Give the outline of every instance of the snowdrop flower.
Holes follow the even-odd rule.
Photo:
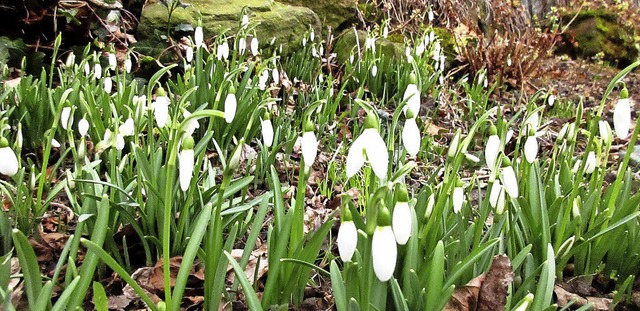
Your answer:
[[[392,225],[393,231],[396,241],[400,245],[405,245],[410,237],[412,229],[412,213],[410,207],[408,203],[409,200],[407,188],[404,184],[398,184],[398,200],[395,205],[393,212],[392,221]]]
[[[9,146],[8,140],[4,137],[0,137],[0,173],[7,176],[11,176],[15,175],[18,171],[19,167],[19,163],[16,155],[14,151]]]
[[[126,73],[130,73],[132,68],[132,60],[130,58],[126,58],[124,61],[124,65],[125,71]]]
[[[369,112],[365,119],[364,125],[365,129],[362,133],[353,143],[348,153],[346,161],[346,171],[348,179],[357,173],[365,162],[365,155],[374,172],[379,179],[386,179],[388,164],[388,154],[387,147],[378,130],[378,119],[374,112]]]
[[[382,282],[388,281],[393,275],[395,268],[397,257],[397,251],[396,240],[391,225],[390,213],[388,209],[381,200],[380,202],[381,208],[378,212],[377,219],[377,225],[372,238],[372,254],[373,268],[377,278]]]
[[[412,63],[413,61],[413,56],[411,54],[411,47],[409,46],[408,45],[405,49],[405,53],[407,60],[408,63]]]
[[[75,54],[72,52],[70,52],[66,60],[65,65],[66,68],[72,68],[75,63]]]
[[[421,56],[425,51],[426,47],[424,40],[423,40],[416,46],[415,53],[417,56]]]
[[[372,67],[371,72],[373,77],[375,77],[377,74],[378,69],[377,65],[374,64]]]
[[[168,109],[170,102],[169,98],[166,95],[164,90],[161,86],[157,92],[157,96],[155,101],[153,104],[154,115],[159,128],[163,128],[165,126],[168,119],[169,113]]]
[[[604,144],[608,144],[612,142],[613,136],[612,131],[607,121],[603,120],[599,121],[599,133],[602,140]]]
[[[250,49],[253,56],[257,56],[258,54],[259,43],[257,38],[255,37],[253,37],[250,43]]]
[[[464,194],[462,181],[459,179],[457,179],[456,184],[453,191],[452,196],[453,210],[456,214],[460,212],[463,204],[464,202]]]
[[[86,76],[89,76],[91,72],[90,66],[88,62],[84,64],[84,72]]]
[[[112,53],[110,53],[109,52],[108,57],[109,70],[115,71],[115,70],[117,66],[117,62],[116,55]]]
[[[134,135],[135,129],[134,121],[132,118],[128,118],[119,128],[119,133],[123,136],[130,136]]]
[[[509,56],[508,55],[507,62],[507,66],[510,67],[511,67],[512,63],[511,57]]]
[[[620,98],[617,102],[614,108],[613,117],[613,121],[615,133],[618,138],[622,139],[626,138],[629,134],[631,123],[631,100],[628,96],[628,91],[625,86],[620,93]]]
[[[493,184],[490,194],[489,201],[491,207],[495,209],[495,213],[499,215],[504,212],[505,202],[505,188],[501,185],[499,180],[495,180]]]
[[[302,154],[305,168],[310,168],[315,161],[316,155],[317,157],[318,143],[314,131],[314,126],[308,118],[304,123],[303,128],[303,132],[301,144]]]
[[[367,37],[365,43],[365,49],[368,50],[370,49],[374,55],[376,51],[376,49],[375,38],[371,37]]]
[[[415,157],[419,151],[421,142],[420,131],[416,122],[416,119],[411,108],[406,112],[407,118],[404,125],[402,133],[402,140],[404,145],[407,152],[411,157]]]
[[[102,68],[99,62],[94,65],[94,77],[99,80],[102,76]]]
[[[429,10],[428,15],[428,19],[430,23],[434,20],[434,14],[433,10]]]
[[[117,150],[123,150],[125,146],[124,136],[120,133],[119,132],[116,136],[115,146]]]
[[[537,131],[537,130],[539,126],[539,115],[537,111],[536,111],[528,117],[525,121],[525,129],[527,126],[535,131]]]
[[[458,152],[458,148],[461,137],[461,133],[460,129],[458,129],[451,142],[450,145],[448,152],[448,157],[452,158],[456,156]]]
[[[111,93],[113,85],[113,81],[112,81],[111,77],[105,77],[104,81],[103,82],[103,86],[106,93]]]
[[[78,128],[79,133],[83,136],[87,135],[89,128],[89,122],[85,119],[84,118],[79,121],[77,126]]]
[[[234,119],[237,107],[237,99],[235,94],[236,92],[235,88],[232,84],[229,88],[225,101],[224,106],[225,119],[227,123],[231,123]]]
[[[386,24],[383,29],[383,38],[387,39],[386,38],[388,37],[389,31],[388,27]]]
[[[189,187],[191,180],[194,168],[194,139],[190,136],[186,136],[182,141],[181,146],[181,150],[179,156],[179,181],[182,192],[186,192]]]
[[[59,148],[61,145],[59,141],[57,141],[54,137],[51,141],[51,146],[55,148]]]
[[[217,50],[217,59],[220,60],[226,60],[229,56],[229,49],[228,42],[225,40],[222,44],[218,45]]]
[[[357,238],[358,236],[357,229],[352,219],[352,215],[348,207],[344,208],[344,212],[341,218],[342,222],[339,228],[337,237],[338,249],[340,256],[343,262],[347,262],[351,261],[357,245]]]
[[[260,90],[264,90],[266,89],[266,85],[269,77],[269,74],[267,70],[263,70],[259,77],[258,78],[258,87]]]
[[[505,189],[511,198],[516,199],[518,198],[518,192],[519,194],[518,186],[518,182],[510,160],[504,156],[502,162],[504,166],[502,169],[502,178]]]
[[[432,192],[427,201],[427,205],[425,209],[425,212],[424,219],[428,219],[430,216],[432,212],[435,205],[435,194],[433,193]]]
[[[403,101],[406,101],[406,105],[404,106],[403,110],[406,114],[407,109],[411,109],[415,115],[419,115],[421,95],[419,90],[417,86],[417,78],[415,74],[411,73],[409,77],[409,83],[406,88],[403,97]]]
[[[240,55],[244,55],[244,54],[246,51],[246,39],[243,37],[242,37],[238,39],[238,50]]]
[[[313,42],[315,39],[315,32],[312,28],[310,34],[310,38],[309,36],[311,42]]]
[[[69,123],[73,123],[73,116],[71,115],[72,109],[70,106],[64,106],[61,112],[60,119],[60,120],[62,128],[66,130],[68,127]]]
[[[186,125],[185,131],[188,135],[192,135],[199,126],[199,124],[198,120],[194,119],[191,119]],[[191,113],[189,111],[185,110],[183,112],[183,117],[186,119],[190,117],[191,115]]]
[[[507,131],[505,138],[505,144],[509,142],[512,138],[514,134],[514,130],[511,129]]]
[[[196,48],[201,47],[204,45],[204,39],[203,30],[201,26],[197,26],[199,27],[196,27],[194,35],[194,41]]]
[[[261,120],[261,130],[262,134],[263,142],[266,147],[271,147],[273,142],[274,134],[272,123],[270,119],[270,114],[267,112],[265,112],[262,119]]]
[[[524,145],[524,152],[525,158],[529,163],[533,163],[536,159],[538,151],[538,144],[537,139],[535,135],[535,133],[533,133],[533,129],[530,129],[530,132],[526,141]]]
[[[548,105],[552,107],[554,105],[556,98],[556,96],[552,94],[550,95],[549,95],[547,99]]]
[[[191,63],[193,59],[194,53],[193,48],[190,46],[186,46],[185,49],[185,59],[187,63]]]
[[[277,68],[274,68],[272,71],[272,78],[275,84],[278,85],[280,81],[280,74]]]
[[[590,174],[594,172],[597,166],[597,160],[594,152],[592,151],[590,151],[587,156],[584,169],[585,173]]]
[[[241,27],[242,29],[246,29],[249,23],[249,18],[247,14],[244,14],[242,17],[241,23]]]

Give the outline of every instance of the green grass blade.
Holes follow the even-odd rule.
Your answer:
[[[347,300],[346,293],[345,284],[338,266],[334,259],[332,261],[330,267],[331,284],[333,291],[334,300],[338,311],[347,311]]]
[[[227,257],[233,268],[237,278],[242,286],[245,297],[250,310],[258,311],[263,310],[260,302],[244,271],[232,256],[226,251],[224,251],[225,256]]]
[[[37,297],[38,297],[42,288],[42,277],[40,273],[39,266],[33,249],[29,243],[27,237],[20,231],[15,228],[12,232],[13,241],[18,257],[22,272],[24,276],[25,288],[26,289],[29,306],[35,310]]]

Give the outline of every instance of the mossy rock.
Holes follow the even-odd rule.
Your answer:
[[[566,23],[575,18],[567,30],[563,35],[563,43],[558,47],[557,52],[564,54],[568,54],[573,57],[590,58],[600,54],[604,60],[621,67],[625,67],[638,59],[638,52],[639,52],[635,42],[633,29],[624,25],[616,14],[605,10],[588,10],[580,13],[576,17],[575,13],[569,13],[563,16],[562,20]]]
[[[209,38],[225,31],[230,35],[238,30],[244,6],[248,9],[251,23],[260,23],[255,27],[256,34],[263,47],[276,37],[275,45],[283,44],[283,53],[287,54],[291,49],[300,45],[303,36],[312,26],[318,33],[321,29],[320,19],[311,9],[307,8],[287,5],[269,0],[250,0],[241,2],[230,0],[192,0],[186,8],[176,8],[171,17],[171,25],[167,26],[168,16],[168,9],[160,3],[149,4],[143,9],[140,24],[138,28],[138,37],[144,40],[158,40],[161,35],[166,34],[167,27],[174,29],[179,25],[192,25],[194,29],[198,23],[197,16],[201,15],[205,38]]]
[[[281,2],[293,5],[306,7],[312,9],[319,17],[322,22],[322,25],[326,28],[328,25],[334,31],[348,28],[355,19],[356,6],[352,0],[279,0]]]
[[[336,53],[337,61],[339,64],[343,64],[344,62],[348,61],[351,54],[355,49],[357,45],[356,42],[356,34],[352,28],[344,31],[338,36],[334,46],[333,52]],[[376,48],[381,50],[383,57],[387,57],[392,60],[396,60],[406,58],[403,44],[380,38],[381,39],[376,40]],[[364,30],[357,30],[357,40],[361,48],[364,48],[366,39],[368,35]]]

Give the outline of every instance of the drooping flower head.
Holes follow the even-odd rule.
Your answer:
[[[179,156],[179,180],[181,189],[186,192],[189,187],[191,180],[194,168],[194,140],[191,136],[187,136],[182,139],[181,150]]]
[[[455,186],[453,190],[452,197],[453,210],[456,214],[460,212],[463,204],[464,202],[464,195],[463,184],[462,182],[459,178],[455,177],[457,178]]]
[[[274,134],[272,123],[270,119],[271,117],[270,113],[267,110],[263,115],[262,119],[261,120],[261,130],[262,134],[263,142],[266,147],[271,147],[273,142]]]
[[[538,151],[538,145],[537,138],[535,134],[535,130],[533,128],[529,128],[527,138],[524,145],[524,152],[525,158],[527,162],[532,163],[536,160]]]
[[[197,26],[199,27],[196,27],[194,35],[194,41],[196,48],[201,47],[204,45],[204,39],[203,30],[201,26]]]
[[[397,243],[401,245],[405,245],[410,237],[412,229],[412,213],[408,202],[409,198],[407,188],[403,183],[397,185],[397,201],[393,211],[392,224],[394,235]]]
[[[351,212],[347,206],[342,210],[341,219],[341,225],[340,225],[337,237],[338,249],[341,258],[343,262],[347,262],[351,261],[357,245],[357,238],[358,236],[357,229],[353,221]]]
[[[496,126],[492,124],[490,128],[490,135],[487,141],[485,148],[485,160],[489,169],[493,169],[498,155],[500,151],[500,139],[497,134],[497,130]]]
[[[420,107],[420,99],[421,95],[419,90],[417,86],[417,78],[415,74],[411,73],[409,77],[409,83],[406,88],[403,97],[403,101],[406,101],[406,104],[403,109],[406,115],[408,109],[412,110],[415,116],[419,115]]]
[[[153,104],[154,115],[159,128],[163,128],[166,124],[169,114],[168,108],[170,103],[169,97],[166,95],[165,91],[162,87],[158,87],[157,94],[155,102]]]
[[[65,105],[62,109],[60,116],[60,120],[62,128],[66,130],[71,122],[72,124],[73,122],[72,107],[69,105]]]
[[[407,152],[410,156],[415,157],[419,151],[421,142],[420,131],[417,124],[415,114],[414,116],[411,108],[406,112],[407,118],[403,127],[402,136],[402,140],[404,145]]]
[[[8,140],[4,137],[0,137],[0,173],[7,176],[13,176],[18,172],[19,166],[18,160],[14,151],[9,146]]]
[[[392,230],[390,213],[388,209],[381,200],[377,203],[381,207],[378,212],[377,219],[377,225],[372,238],[372,254],[373,268],[377,278],[382,282],[388,281],[393,275],[395,268],[397,257],[397,250],[396,239]]]
[[[89,122],[84,118],[79,121],[77,126],[78,128],[79,133],[83,136],[87,135],[89,128]]]
[[[503,166],[502,169],[502,180],[506,191],[512,199],[518,199],[519,193],[518,182],[510,160],[505,156],[503,156],[502,161]]]
[[[617,102],[614,108],[613,117],[614,130],[618,138],[623,139],[629,135],[629,131],[631,126],[631,100],[628,93],[626,86],[624,86],[620,93],[620,98]]]
[[[369,112],[365,119],[364,125],[365,129],[362,133],[353,143],[348,153],[346,163],[346,169],[347,177],[349,178],[359,171],[366,159],[370,164],[377,177],[381,179],[386,179],[389,159],[388,158],[388,152],[386,144],[380,135],[378,129],[378,118],[374,112]]]
[[[309,119],[305,119],[303,126],[303,132],[301,144],[302,154],[305,167],[307,168],[311,167],[314,162],[317,155],[318,146],[318,142],[314,132],[315,128],[313,124]]]
[[[236,93],[235,87],[232,84],[229,88],[225,101],[224,106],[225,119],[227,123],[230,123],[234,120],[236,112],[237,106],[237,101],[235,93]]]

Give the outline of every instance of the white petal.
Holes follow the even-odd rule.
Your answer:
[[[407,101],[406,105],[404,109],[405,113],[406,113],[407,108],[411,109],[415,116],[419,115],[420,105],[420,96],[421,96],[416,84],[410,83],[407,87],[405,91],[402,99]]]
[[[392,223],[394,235],[397,243],[401,245],[405,245],[411,235],[412,225],[412,216],[410,208],[407,202],[397,202],[394,209],[392,219]]]
[[[266,120],[262,120],[261,122],[262,136],[264,145],[268,147],[271,147],[273,142],[274,134],[273,127],[271,122],[272,121],[268,119]]]
[[[347,177],[349,178],[356,174],[360,169],[363,165],[365,160],[364,157],[364,141],[361,136],[356,139],[349,150],[346,161],[346,169]]]
[[[407,119],[403,128],[402,137],[403,143],[407,152],[410,156],[415,157],[420,149],[420,142],[421,140],[420,135],[420,131],[414,118],[410,119]]]
[[[504,186],[507,192],[511,198],[518,198],[518,184],[516,176],[512,166],[507,166],[502,169],[502,177]]]
[[[190,120],[186,125],[185,131],[190,135],[192,135],[197,128],[199,128],[199,124],[198,120],[192,119],[194,120]],[[183,116],[186,120],[191,114],[190,112],[185,110],[183,113]]]
[[[257,38],[255,37],[253,37],[250,44],[250,47],[252,55],[254,56],[258,55],[258,47],[259,43]]]
[[[94,75],[96,79],[100,79],[102,76],[102,68],[100,64],[98,63],[97,62],[94,66]]]
[[[51,143],[52,147],[57,148],[59,148],[61,145],[59,141],[57,141],[54,137],[51,141]]]
[[[0,173],[7,176],[12,176],[16,174],[18,170],[19,166],[18,160],[14,152],[11,148],[7,146],[7,147],[0,148]]]
[[[153,107],[154,111],[154,115],[159,128],[163,128],[166,124],[168,117],[169,112],[168,109],[169,102],[167,97],[163,96],[162,97],[158,97],[154,103]]]
[[[603,142],[606,144],[610,142],[612,138],[612,134],[611,129],[607,121],[603,120],[599,121],[599,134]]]
[[[314,133],[315,132],[304,132],[302,138],[301,146],[303,159],[306,167],[310,167],[315,161],[317,154],[318,147],[318,143]]]
[[[512,130],[508,130],[505,137],[505,144],[509,142],[513,136],[514,135],[514,131]]]
[[[279,84],[280,78],[280,74],[277,68],[274,68],[272,71],[272,78],[274,82],[276,85]]]
[[[203,45],[204,44],[203,35],[203,31],[202,27],[197,27],[195,31],[194,38],[195,43],[196,47],[199,47]]]
[[[231,123],[234,119],[237,107],[237,100],[235,94],[227,94],[224,107],[225,119],[227,123]]]
[[[185,57],[187,62],[192,62],[194,54],[193,49],[192,47],[188,46],[185,49]]]
[[[389,162],[388,156],[388,152],[386,144],[376,129],[370,128],[369,129],[365,129],[362,135],[367,138],[364,142],[364,146],[367,158],[374,172],[379,179],[386,179],[387,175],[387,171]]]
[[[88,133],[89,127],[90,126],[88,121],[87,120],[83,118],[78,123],[78,130],[81,135],[81,136],[85,136]]]
[[[371,70],[372,75],[374,78],[377,74],[377,70],[378,71],[377,65],[373,65],[372,69]]]
[[[495,208],[497,204],[499,198],[500,192],[501,192],[503,187],[502,186],[499,180],[495,180],[492,186],[489,198],[489,202],[491,206],[491,207]]]
[[[338,249],[341,258],[343,262],[349,262],[354,254],[357,244],[357,230],[355,224],[351,221],[344,221],[340,226],[337,237]]]
[[[126,58],[128,59],[125,59],[124,64],[125,71],[126,73],[130,73],[132,68],[132,62],[130,58]]]
[[[587,158],[585,164],[585,169],[584,167],[585,173],[589,174],[593,173],[597,165],[597,160],[594,152],[592,151],[590,151],[587,156]]]
[[[115,70],[117,65],[117,62],[116,55],[112,53],[109,53],[108,56],[109,69],[111,70]]]
[[[485,149],[485,160],[489,168],[492,169],[494,168],[495,162],[500,151],[500,138],[496,135],[491,135],[487,141]]]
[[[125,142],[124,137],[122,134],[118,134],[116,137],[116,149],[119,150],[123,150],[125,146]]]
[[[119,127],[119,131],[121,135],[126,136],[130,136],[134,135],[135,129],[134,120],[131,118],[129,118]]]
[[[112,81],[111,77],[105,77],[104,81],[103,82],[104,89],[106,93],[111,93],[113,85],[113,81]]]
[[[194,167],[194,149],[188,149],[186,150],[181,150],[179,157],[179,179],[181,190],[186,192],[189,187],[191,180]]]
[[[462,187],[455,187],[452,196],[453,209],[454,213],[459,213],[461,209],[464,202],[464,192]]]
[[[61,123],[62,128],[66,130],[68,128],[69,120],[71,112],[71,107],[66,106],[68,107],[63,107],[60,117]]]
[[[397,257],[397,249],[395,237],[391,227],[389,225],[384,227],[377,227],[372,238],[372,258],[374,271],[378,279],[382,282],[388,281],[393,275],[395,268]]]
[[[495,208],[495,213],[499,215],[503,213],[505,208],[505,192],[504,187],[500,187],[502,188],[500,189],[497,201],[497,204]]]
[[[534,136],[529,136],[526,141],[524,147],[524,152],[525,158],[529,163],[533,163],[536,159],[538,151],[538,147],[537,138]]]
[[[527,124],[528,125],[532,128],[537,131],[539,124],[539,116],[538,112],[534,112],[525,122],[525,128]]]
[[[629,133],[631,122],[631,108],[630,106],[631,102],[629,98],[618,100],[614,109],[613,118],[614,129],[616,134],[618,138],[623,139],[627,137]]]

